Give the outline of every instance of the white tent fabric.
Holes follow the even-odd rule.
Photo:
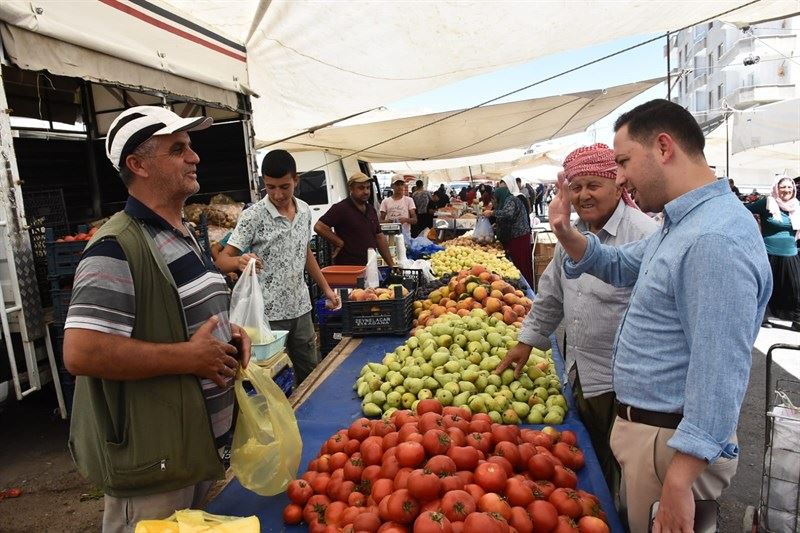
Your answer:
[[[370,161],[406,161],[440,159],[472,156],[517,147],[526,147],[536,142],[583,131],[630,99],[659,83],[662,79],[655,79],[605,89],[540,98],[482,107],[459,114],[453,111],[366,124],[329,128],[269,147],[291,150],[328,150],[340,153],[360,152],[358,158]],[[381,144],[368,150],[364,149],[377,143]]]
[[[800,139],[800,98],[797,98],[756,107],[735,113],[733,117],[733,126],[731,142],[732,153],[736,153],[762,146],[776,145],[786,143],[794,143]],[[800,151],[795,153],[800,159]]]
[[[752,22],[788,16],[798,12],[797,0],[710,0],[687,3],[602,0],[483,1],[393,2],[344,0],[337,2],[278,0],[106,0],[95,2],[76,0],[5,0],[0,3],[0,21],[108,55],[224,89],[246,92],[248,85],[262,97],[254,100],[254,125],[258,139],[277,140],[319,124],[330,122],[473,76],[516,65],[557,52],[599,44],[623,37],[675,30],[715,17],[730,22]],[[108,72],[106,81],[121,82],[125,71]],[[166,80],[164,90],[171,91],[170,80]],[[246,47],[246,58],[242,60],[242,46]]]
[[[708,164],[717,167],[717,174],[732,177],[743,192],[752,188],[768,189],[772,184],[775,175],[786,174],[793,177],[800,175],[800,140],[766,146],[760,146],[729,155],[727,172],[726,168],[726,125],[723,123],[706,136],[705,156]],[[735,136],[734,131],[728,130],[728,142]],[[733,127],[729,119],[729,129]]]

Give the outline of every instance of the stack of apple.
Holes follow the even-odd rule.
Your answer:
[[[367,301],[390,300],[395,298],[395,285],[392,285],[387,288],[371,288],[363,289],[357,288],[350,292],[349,296],[349,300],[354,301]],[[407,289],[401,285],[396,285],[401,287],[402,297],[405,298],[409,293],[408,289]]]
[[[291,502],[282,512],[286,524],[306,523],[310,532],[449,533],[469,533],[608,532],[609,528],[597,497],[577,489],[577,471],[584,467],[584,457],[573,432],[546,428],[540,431],[493,423],[487,414],[472,414],[461,408],[442,406],[437,400],[426,400],[418,404],[416,411],[396,411],[389,420],[359,419],[329,438],[301,478],[290,483],[287,492]]]
[[[503,252],[503,247],[501,243],[479,244],[470,237],[463,236],[439,243],[446,248],[452,246],[462,246],[494,253]]]
[[[441,276],[448,273],[456,272],[470,268],[474,265],[482,265],[486,269],[500,275],[501,277],[515,280],[520,278],[520,271],[505,256],[503,252],[488,252],[481,249],[458,246],[451,246],[442,251],[434,253],[431,257],[431,269],[436,276]]]
[[[445,285],[429,293],[427,299],[414,302],[415,326],[426,326],[433,319],[450,312],[465,317],[474,309],[483,309],[489,315],[510,325],[521,327],[523,319],[531,309],[532,301],[520,290],[516,289],[499,276],[488,271],[481,265],[476,265],[468,269],[462,270]]]
[[[550,351],[546,353],[533,348],[518,380],[510,368],[498,375],[493,372],[511,348],[516,345],[517,328],[487,315],[484,310],[475,309],[466,317],[449,314],[437,319],[429,326],[417,330],[406,342],[384,357],[381,363],[366,363],[353,387],[362,401],[362,412],[367,416],[391,417],[398,408],[414,409],[420,401],[434,397],[445,406],[463,407],[474,413],[486,413],[494,423],[562,424],[567,411],[567,403],[561,392],[561,384],[556,374]]]

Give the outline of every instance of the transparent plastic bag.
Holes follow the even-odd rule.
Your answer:
[[[275,339],[265,315],[262,290],[259,283],[256,270],[256,258],[251,258],[235,285],[231,295],[230,322],[240,326],[247,332],[253,344],[266,344]]]
[[[187,509],[178,511],[167,519],[159,520],[142,520],[137,523],[135,533],[260,533],[260,522],[256,516],[244,517],[234,517],[215,515],[198,510]]]
[[[239,410],[231,450],[231,468],[242,486],[262,496],[270,496],[283,492],[297,474],[302,452],[302,442],[294,412],[286,396],[270,377],[269,371],[252,362],[244,369],[239,370],[234,388]],[[254,390],[256,394],[248,394],[248,389]],[[252,386],[246,388],[245,382]]]
[[[481,216],[478,220],[472,235],[473,240],[479,243],[490,243],[494,241],[495,235],[491,223],[488,218]]]
[[[380,276],[377,262],[378,252],[374,249],[370,248],[368,251],[367,261],[365,275],[365,288],[375,288],[379,287],[380,281]]]

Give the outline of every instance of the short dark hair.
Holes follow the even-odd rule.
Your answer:
[[[129,155],[133,155],[141,158],[145,158],[153,156],[156,146],[156,141],[154,137],[150,137],[134,149]],[[126,188],[129,188],[135,177],[132,171],[128,167],[126,161],[127,157],[123,160],[119,172],[120,178]]]
[[[627,126],[629,136],[638,142],[643,144],[650,141],[661,132],[668,133],[689,156],[702,156],[705,144],[705,139],[701,128],[689,111],[677,104],[664,99],[655,99],[640,105],[618,117],[614,125],[614,132],[619,131],[623,126]]]
[[[417,180],[416,182],[416,186],[419,187],[423,187],[423,185],[424,185],[422,180]]]
[[[267,153],[262,162],[261,171],[263,177],[281,178],[289,174],[293,177],[297,174],[296,163],[292,155],[287,150],[277,149]]]

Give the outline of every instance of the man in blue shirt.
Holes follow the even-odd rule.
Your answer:
[[[653,100],[621,115],[615,124],[614,150],[618,169],[617,183],[635,192],[640,208],[646,212],[664,212],[663,227],[650,237],[617,248],[602,245],[592,233],[583,234],[569,224],[569,194],[563,178],[558,181],[559,195],[550,203],[550,223],[569,257],[563,264],[568,279],[587,272],[617,287],[633,286],[630,303],[618,330],[613,362],[613,384],[619,406],[610,444],[622,470],[629,523],[632,533],[647,532],[650,505],[661,500],[653,529],[655,533],[692,531],[696,499],[717,499],[736,471],[737,450],[735,432],[742,400],[748,383],[752,349],[773,283],[763,242],[752,217],[723,180],[717,180],[705,161],[703,132],[685,109],[666,100]]]

